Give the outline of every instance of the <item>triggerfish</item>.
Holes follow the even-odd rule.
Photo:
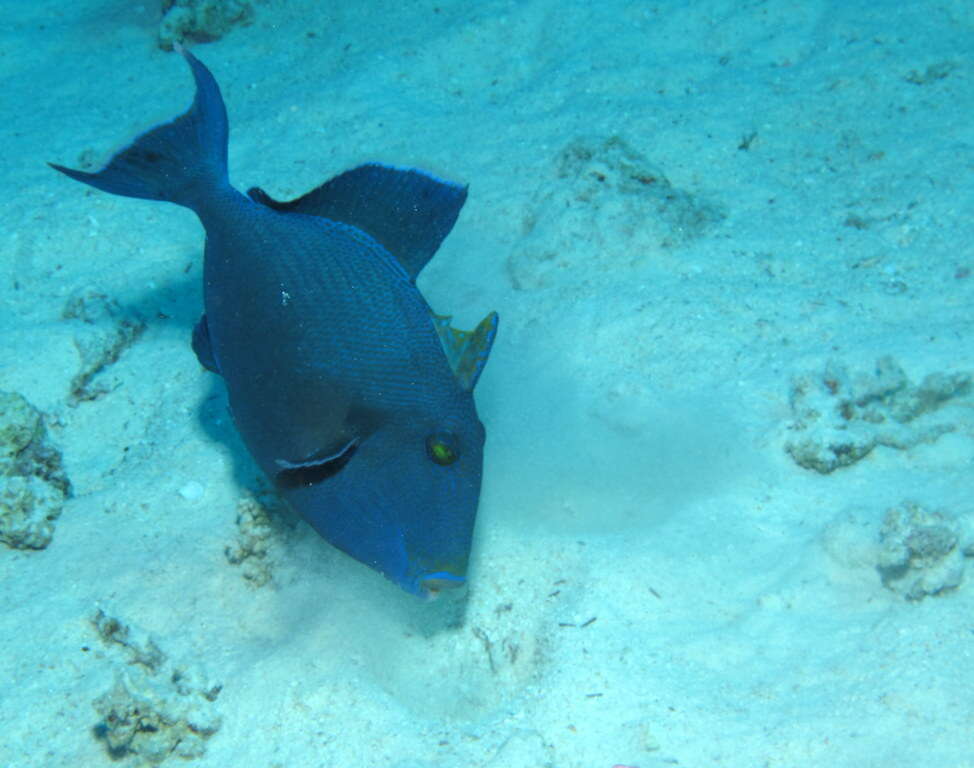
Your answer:
[[[477,414],[472,392],[486,362],[497,328],[497,313],[491,313],[470,333],[451,328],[448,317],[435,315],[415,285],[416,277],[454,226],[468,189],[419,170],[371,163],[346,171],[298,199],[280,203],[256,187],[244,195],[230,185],[227,167],[228,119],[220,90],[211,72],[189,52],[181,51],[195,78],[196,96],[187,112],[140,135],[95,174],[53,165],[58,171],[108,193],[174,203],[192,209],[205,228],[204,313],[193,333],[192,346],[201,364],[224,378],[233,421],[248,450],[284,499],[330,543],[381,573],[412,594],[427,595],[465,583],[481,483],[485,430]]]

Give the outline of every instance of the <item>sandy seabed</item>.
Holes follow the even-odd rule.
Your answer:
[[[0,38],[6,200],[0,212],[0,385],[6,426],[15,410],[34,424],[32,453],[5,459],[0,514],[6,546],[0,550],[0,766],[145,765],[422,768],[800,767],[974,767],[974,536],[972,374],[974,370],[974,8],[964,0],[917,2],[443,2],[335,4],[298,0],[254,2],[251,22],[194,49],[220,81],[230,116],[231,179],[287,199],[367,159],[419,167],[471,185],[459,223],[418,282],[433,308],[468,328],[495,308],[502,330],[476,394],[488,441],[470,587],[464,599],[422,603],[336,550],[274,505],[232,428],[220,379],[202,370],[188,342],[201,310],[202,228],[187,210],[95,192],[52,173],[44,161],[95,169],[136,133],[185,109],[193,90],[185,64],[158,46],[159,8],[149,2],[7,3]],[[47,505],[31,541],[10,532],[25,498]]]

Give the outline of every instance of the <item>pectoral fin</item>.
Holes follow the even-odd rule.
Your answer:
[[[205,368],[215,373],[219,374],[220,372],[214,357],[211,344],[206,316],[204,313],[194,328],[192,336],[192,347],[197,357],[200,364]]]
[[[357,438],[352,438],[336,449],[332,447],[320,451],[306,458],[296,461],[278,459],[274,461],[280,469],[275,476],[275,482],[280,487],[287,487],[297,485],[310,485],[321,481],[333,476],[343,468],[354,453],[359,442]]]

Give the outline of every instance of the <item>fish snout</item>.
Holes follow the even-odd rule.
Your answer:
[[[420,592],[431,598],[435,598],[440,592],[459,590],[466,586],[466,579],[455,575],[447,571],[442,571],[424,575],[418,579],[418,585]]]

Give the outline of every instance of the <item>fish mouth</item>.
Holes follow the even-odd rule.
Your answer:
[[[447,571],[440,571],[422,576],[418,581],[418,585],[421,591],[431,597],[435,597],[440,591],[451,591],[461,588],[466,585],[466,579],[455,575]]]

